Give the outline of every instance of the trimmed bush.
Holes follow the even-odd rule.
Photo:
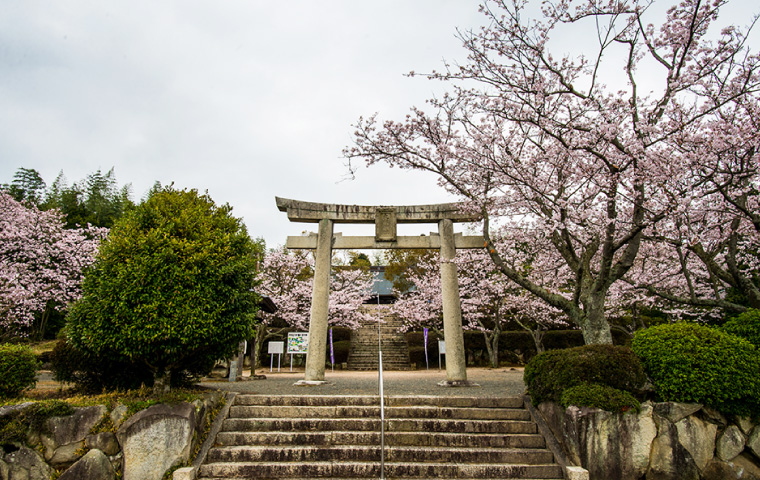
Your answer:
[[[7,398],[11,398],[19,396],[26,388],[33,388],[36,384],[36,372],[40,365],[31,349],[23,345],[4,344],[0,346],[0,378],[0,397]]]
[[[138,388],[142,385],[149,385],[152,381],[152,373],[146,365],[123,358],[98,356],[81,352],[64,340],[59,340],[51,355],[51,368],[55,379],[62,382],[73,383],[78,389],[88,392],[96,393],[105,390],[125,390]],[[208,358],[202,356],[197,358],[195,362],[186,362],[185,369],[173,371],[172,376],[172,386],[183,386],[191,384],[199,377],[208,374],[213,367]]]
[[[700,403],[725,413],[749,416],[760,414],[760,354],[749,341],[717,329],[686,322],[681,323],[661,325],[637,332],[632,345],[634,351],[639,355],[643,366],[653,383],[656,395],[663,401]]]
[[[524,378],[528,391],[536,405],[546,401],[559,402],[564,391],[572,387],[584,384],[600,384],[637,394],[646,382],[646,377],[638,358],[629,347],[606,345],[587,345],[568,349],[547,351],[532,358],[525,368]]]
[[[341,340],[339,341],[334,339],[333,346],[335,361],[336,364],[347,363],[350,350],[351,344],[350,340]],[[326,358],[326,364],[330,366],[330,345],[328,341],[327,345]]]
[[[564,409],[571,405],[598,408],[615,413],[624,413],[632,410],[638,413],[640,410],[640,403],[628,392],[619,390],[606,385],[582,384],[565,390],[561,396],[560,403]]]
[[[720,329],[728,333],[738,336],[747,340],[751,343],[758,349],[760,349],[760,310],[755,309],[751,309],[726,322]]]

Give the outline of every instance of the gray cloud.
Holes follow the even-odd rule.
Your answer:
[[[317,201],[368,204],[427,203],[450,200],[431,177],[380,168],[360,171],[355,181],[339,181],[348,173],[340,157],[342,148],[351,142],[352,122],[377,111],[388,117],[403,115],[413,104],[420,104],[440,86],[422,79],[405,78],[404,73],[441,68],[442,58],[462,58],[462,52],[454,36],[456,27],[473,28],[481,22],[476,0],[436,0],[361,2],[348,0],[271,2],[234,0],[222,2],[194,1],[153,2],[145,0],[118,2],[9,0],[0,19],[0,180],[9,181],[17,167],[35,168],[51,183],[61,169],[72,182],[96,170],[114,167],[120,183],[131,183],[137,199],[156,181],[208,191],[217,202],[231,204],[254,236],[263,236],[271,247],[309,226],[291,224],[274,206],[274,195]]]

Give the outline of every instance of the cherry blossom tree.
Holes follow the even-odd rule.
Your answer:
[[[449,93],[429,101],[428,108],[414,108],[403,121],[379,121],[376,116],[357,121],[354,146],[344,151],[350,162],[378,163],[435,173],[443,187],[467,201],[483,216],[483,232],[492,262],[513,282],[561,312],[582,329],[586,343],[612,343],[610,326],[605,314],[610,291],[634,266],[644,241],[666,219],[677,225],[672,216],[690,212],[696,184],[733,199],[733,210],[752,212],[753,200],[742,197],[753,182],[738,182],[737,169],[718,175],[729,162],[756,164],[752,140],[746,143],[743,136],[756,127],[758,98],[758,55],[747,50],[745,29],[717,26],[718,14],[726,1],[685,0],[667,11],[658,28],[649,23],[657,12],[638,0],[603,3],[591,0],[571,6],[569,0],[544,1],[539,20],[527,20],[524,15],[528,1],[491,0],[482,7],[488,25],[476,32],[459,32],[468,56],[465,64],[446,64],[445,71],[426,75],[451,85]],[[510,259],[510,253],[532,244],[537,235],[543,248],[535,249],[532,268],[557,271],[550,284],[532,278]],[[582,54],[567,53],[568,29],[572,29],[573,44],[584,48]],[[693,166],[704,154],[712,164],[700,164],[695,175]],[[493,240],[497,233],[507,241],[498,245]]]
[[[691,172],[691,182],[681,186],[680,196],[684,201],[678,210],[649,235],[648,255],[627,279],[631,284],[653,295],[654,299],[684,311],[697,307],[702,312],[712,309],[717,316],[726,311],[734,313],[760,307],[760,191],[760,175],[757,153],[760,142],[760,131],[758,103],[739,104],[733,110],[725,113],[726,121],[718,125],[704,137],[682,139],[679,146]]]
[[[32,204],[25,205],[13,199],[9,194],[0,192],[0,326],[6,333],[28,335],[35,322],[35,315],[39,316],[35,331],[44,332],[45,324],[52,311],[62,311],[81,296],[80,285],[84,268],[92,263],[100,242],[108,230],[99,228],[75,229],[65,229],[62,215],[57,210],[41,211]]]
[[[261,283],[258,288],[259,293],[270,297],[279,309],[274,313],[262,313],[262,322],[257,326],[254,359],[258,361],[260,351],[267,339],[282,335],[285,331],[294,329],[308,332],[309,326],[313,279],[314,260],[312,256],[303,251],[289,251],[282,248],[268,252],[261,265]],[[372,286],[372,278],[367,269],[344,266],[332,269],[328,310],[328,324],[332,326],[343,326],[357,329],[360,321],[367,319],[366,314],[360,310],[361,305],[371,296]]]
[[[477,250],[459,251],[455,257],[458,273],[463,323],[465,329],[477,331],[483,333],[490,364],[494,368],[498,367],[499,339],[506,326],[513,320],[530,333],[539,352],[543,351],[542,336],[551,326],[566,325],[560,311],[547,305],[539,299],[528,294],[511,281],[494,266],[485,251]],[[442,299],[440,275],[440,258],[436,253],[422,257],[413,270],[409,270],[407,281],[415,286],[410,291],[400,294],[400,298],[393,307],[393,312],[404,320],[404,328],[408,330],[426,327],[431,328],[440,335],[442,330]]]

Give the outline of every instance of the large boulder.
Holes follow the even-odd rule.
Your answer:
[[[707,422],[695,416],[690,416],[681,420],[675,424],[678,435],[678,441],[689,453],[700,471],[704,469],[708,463],[714,456],[716,441],[716,437],[718,426],[713,423]]]
[[[128,408],[126,405],[119,403],[111,410],[110,416],[112,423],[117,430],[126,419]]]
[[[118,454],[121,449],[115,434],[111,432],[102,432],[97,434],[88,435],[85,440],[85,447],[89,449],[96,449],[101,451],[107,455],[112,456]]]
[[[123,480],[160,480],[171,467],[188,462],[192,448],[192,442],[195,425],[195,408],[189,402],[175,405],[155,405],[134,415],[121,425],[118,431],[117,436],[123,452]]]
[[[646,480],[698,480],[700,476],[699,470],[690,454],[678,441],[678,431],[674,424],[662,418],[658,425],[658,434],[652,443],[650,466],[646,476]]]
[[[745,477],[743,477],[743,470],[732,463],[722,461],[718,458],[714,458],[711,462],[709,462],[702,474],[702,480],[749,480]]]
[[[115,472],[110,462],[105,454],[101,451],[97,449],[91,450],[64,472],[59,478],[59,480],[114,480],[116,476]]]
[[[717,440],[716,450],[717,456],[724,461],[730,461],[740,454],[744,450],[746,440],[740,429],[737,425],[729,425]]]
[[[760,424],[754,428],[747,441],[747,446],[756,457],[760,459]]]
[[[44,448],[45,459],[54,466],[71,464],[78,459],[78,454],[85,445],[85,440],[94,426],[98,424],[107,412],[107,408],[102,405],[88,407],[76,408],[72,415],[48,418],[44,425],[44,431],[40,436],[40,440]]]
[[[3,474],[3,480],[49,480],[53,472],[52,468],[46,463],[39,453],[31,449],[24,446],[14,446],[9,452],[5,453],[0,464],[0,473]]]
[[[654,404],[654,413],[656,417],[664,419],[674,424],[691,415],[697,412],[703,408],[702,404],[690,403],[662,402]]]
[[[645,403],[640,414],[631,413],[623,414],[612,413],[600,409],[571,407],[566,410],[564,420],[565,439],[572,458],[576,458],[579,464],[589,471],[590,478],[612,478],[624,480],[637,480],[645,474],[648,468],[651,445],[657,433],[656,426],[652,416],[652,404]]]

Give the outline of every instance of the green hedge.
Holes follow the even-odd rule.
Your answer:
[[[661,325],[637,332],[632,347],[639,356],[646,371],[653,383],[658,399],[664,401],[701,403],[727,414],[760,416],[760,355],[754,345],[746,340],[718,329],[686,322]]]
[[[60,340],[56,345],[51,354],[51,368],[55,379],[62,382],[71,383],[81,390],[93,393],[98,393],[104,391],[125,390],[138,388],[142,385],[151,385],[153,381],[153,375],[149,368],[142,363],[112,356],[101,356],[83,353],[72,346],[65,340]],[[208,363],[208,357],[201,356],[194,362],[189,361],[185,363],[185,369],[173,371],[171,381],[173,386],[185,386],[191,384],[200,377],[211,371],[213,365]]]
[[[560,403],[564,409],[571,405],[598,408],[615,413],[624,413],[632,410],[638,413],[640,410],[640,403],[628,392],[619,390],[609,386],[594,384],[584,384],[569,388],[562,393]]]
[[[760,310],[754,309],[750,309],[722,325],[721,330],[727,332],[745,339],[752,343],[756,348],[760,349]]]
[[[548,401],[559,402],[565,390],[583,384],[593,384],[604,385],[637,394],[646,382],[646,377],[638,358],[629,347],[606,345],[588,345],[569,349],[548,351],[534,357],[525,367],[524,381],[535,405]]]
[[[499,363],[504,364],[515,365],[527,363],[536,354],[536,348],[530,334],[523,330],[501,332],[499,340]],[[473,331],[464,331],[464,338],[465,349],[469,366],[489,366],[484,336],[481,332]],[[543,344],[547,350],[575,347],[584,345],[582,334],[579,330],[558,330],[546,332]],[[405,335],[408,342],[411,362],[421,366],[425,366],[423,332],[407,332]],[[437,365],[438,347],[438,336],[430,330],[428,341],[428,354],[430,361],[430,365]],[[616,343],[624,341],[620,334],[613,333]]]
[[[24,345],[2,344],[0,348],[0,398],[13,398],[19,396],[26,388],[33,388],[36,384],[36,374],[37,370],[40,366],[34,354],[30,348]]]

